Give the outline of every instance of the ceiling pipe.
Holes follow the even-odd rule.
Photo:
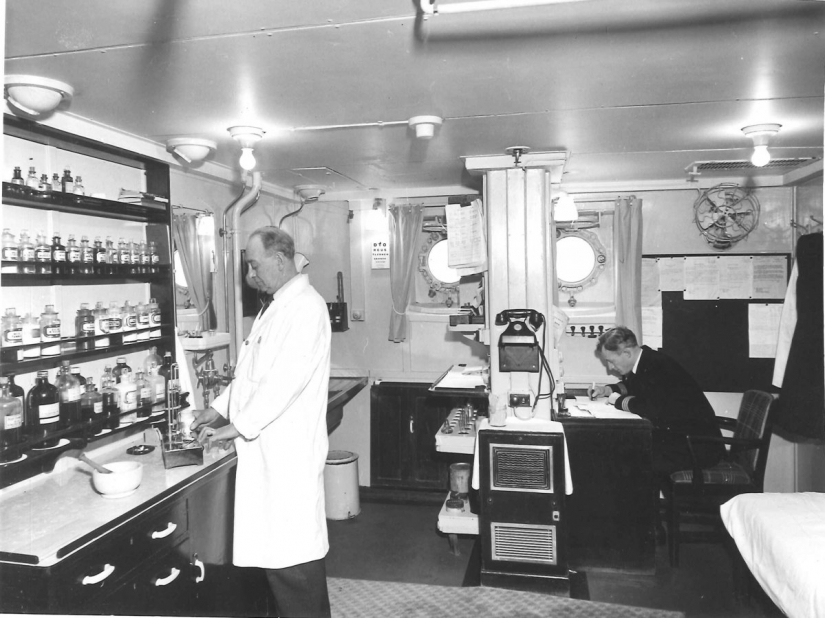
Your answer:
[[[230,295],[226,294],[227,324],[230,335],[230,364],[233,368],[237,363],[239,342],[243,335],[242,287],[243,283],[241,263],[241,248],[238,242],[239,222],[241,214],[258,200],[262,186],[262,175],[259,171],[245,174],[245,183],[250,189],[238,199],[227,207],[223,214],[223,224],[225,277],[229,277],[231,272],[232,281],[231,310],[230,312]],[[229,280],[225,286],[229,289]]]

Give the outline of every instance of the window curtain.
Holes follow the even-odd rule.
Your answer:
[[[413,205],[390,205],[389,212],[390,247],[389,245],[392,306],[390,320],[389,341],[400,342],[405,341],[407,334],[407,321],[406,312],[413,286],[413,276],[415,271],[418,239],[422,227],[424,210],[421,204]]]
[[[642,201],[632,196],[628,198],[618,198],[615,203],[614,218],[614,251],[617,274],[616,317],[617,324],[630,328],[636,335],[641,345],[643,338],[641,312],[642,222]]]
[[[206,331],[215,327],[216,317],[213,305],[212,274],[214,270],[214,218],[210,215],[176,214],[173,227],[175,246],[182,265],[190,293],[198,312],[201,330]]]

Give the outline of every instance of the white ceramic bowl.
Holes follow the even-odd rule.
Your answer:
[[[135,492],[142,480],[143,464],[132,461],[121,461],[104,464],[112,473],[106,474],[93,470],[92,475],[93,486],[104,498],[117,498],[126,496]]]

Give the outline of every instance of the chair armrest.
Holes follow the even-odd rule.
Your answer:
[[[733,431],[736,427],[738,423],[738,419],[724,416],[719,416],[715,416],[715,421],[720,428]]]

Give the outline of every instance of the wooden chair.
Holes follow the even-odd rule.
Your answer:
[[[722,442],[730,447],[724,460],[712,467],[703,469],[698,466],[695,459],[693,469],[675,472],[670,477],[665,498],[665,508],[668,525],[667,536],[670,562],[671,566],[679,566],[679,543],[692,542],[724,541],[724,532],[719,515],[719,506],[736,495],[744,493],[762,492],[768,453],[772,432],[769,414],[774,398],[771,394],[756,390],[750,390],[744,393],[737,418],[715,417],[720,428],[734,431],[732,437],[685,436],[693,453],[693,445],[703,442]],[[683,531],[680,526],[688,523],[705,527],[710,526],[710,531]]]

